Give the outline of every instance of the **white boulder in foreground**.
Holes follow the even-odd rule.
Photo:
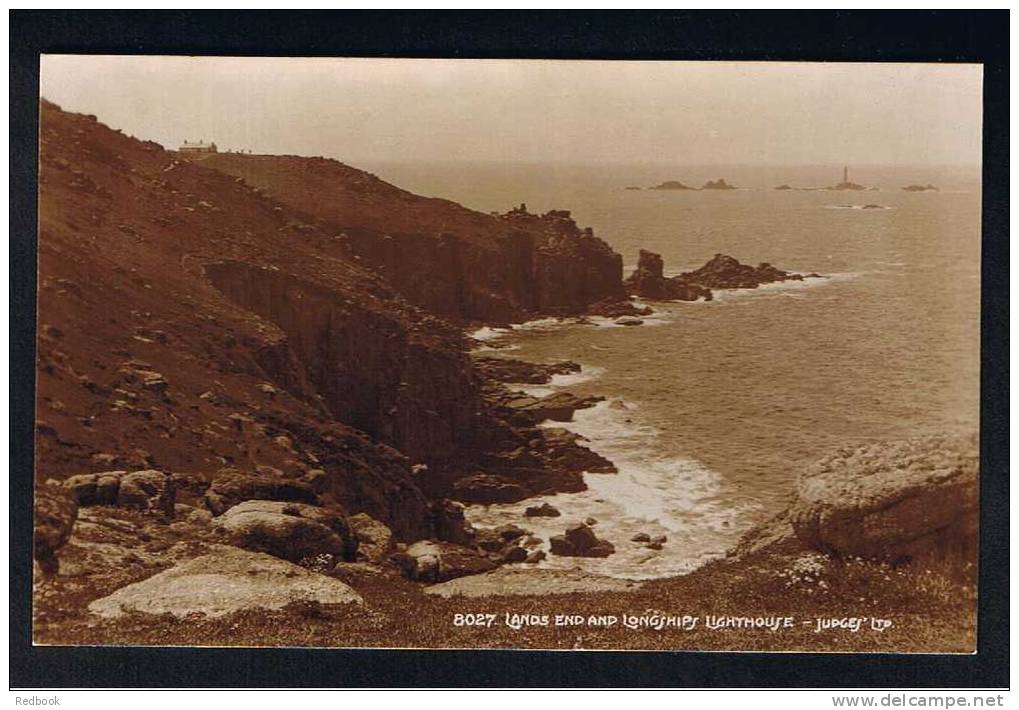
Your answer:
[[[424,588],[424,593],[445,597],[461,596],[466,597],[533,595],[539,596],[591,592],[624,592],[635,591],[643,586],[641,582],[608,577],[587,573],[579,569],[562,570],[542,569],[524,569],[502,567],[487,573],[467,576]]]
[[[186,617],[195,613],[215,617],[253,608],[279,609],[293,602],[312,601],[322,604],[362,603],[361,596],[344,583],[266,554],[250,552],[227,546],[215,546],[210,553],[184,562],[142,581],[123,587],[112,594],[91,603],[88,608],[92,613],[109,618],[133,612],[157,615],[169,613],[177,617]]]
[[[975,545],[977,529],[979,452],[976,437],[935,436],[843,449],[817,462],[801,474],[797,484],[798,499],[790,511],[791,522],[798,538],[813,548],[844,555],[893,558],[952,552],[957,548]]]

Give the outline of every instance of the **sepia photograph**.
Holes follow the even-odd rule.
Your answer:
[[[48,55],[40,62],[33,636],[35,644],[580,649],[972,653],[976,643],[979,436],[982,69],[974,64],[493,60]]]

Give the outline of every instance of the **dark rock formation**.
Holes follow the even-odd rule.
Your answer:
[[[656,300],[674,300],[693,301],[703,298],[707,301],[711,299],[710,289],[689,282],[679,277],[667,278],[663,275],[664,264],[661,255],[641,249],[637,268],[626,281],[626,288],[629,293],[638,297]]]
[[[727,183],[724,179],[721,178],[714,181],[709,180],[700,188],[703,190],[732,190],[737,188]]]
[[[587,310],[587,315],[607,317],[607,318],[634,317],[651,315],[654,311],[650,307],[644,306],[638,306],[629,301],[603,301],[590,306]]]
[[[579,523],[568,527],[564,535],[557,535],[550,538],[550,549],[552,554],[562,556],[595,557],[606,557],[615,552],[614,546],[609,542],[598,538],[588,525],[584,523]]]
[[[579,373],[582,367],[578,364],[570,361],[545,364],[532,363],[510,358],[480,357],[474,359],[475,369],[483,376],[497,382],[528,384],[547,384],[554,375]]]
[[[547,502],[545,502],[538,506],[530,506],[526,508],[524,513],[525,517],[559,517],[561,514],[559,510]]]
[[[556,427],[545,427],[542,431],[546,454],[557,466],[565,469],[590,473],[616,473],[617,469],[611,461],[581,444],[587,440],[580,435],[565,429]]]
[[[786,191],[789,190],[793,190],[793,189],[790,185],[786,184],[781,185],[774,188],[776,190]]]
[[[939,188],[931,184],[922,185],[918,184],[913,184],[900,188],[904,191],[910,192],[939,191]]]
[[[682,274],[679,278],[710,289],[755,288],[762,284],[787,280],[803,280],[803,275],[780,270],[767,263],[762,263],[755,267],[743,264],[734,258],[723,254],[717,254],[702,267],[694,271]]]
[[[674,180],[668,180],[670,181],[665,181],[655,186],[646,188],[650,190],[692,190],[696,189]]]
[[[480,473],[457,480],[453,486],[453,494],[460,500],[470,503],[505,503],[518,501],[528,497],[528,492],[516,481],[506,477],[484,473]]]
[[[572,421],[574,411],[591,407],[605,399],[599,396],[580,396],[561,391],[543,398],[509,392],[503,395],[497,404],[498,410],[507,421],[519,426],[534,425],[547,420],[562,422]]]

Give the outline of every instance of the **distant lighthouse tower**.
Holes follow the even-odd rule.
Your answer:
[[[843,183],[848,183],[848,166],[844,166],[843,177]]]

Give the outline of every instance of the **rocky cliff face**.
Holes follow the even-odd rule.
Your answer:
[[[601,300],[622,298],[622,258],[589,230],[579,229],[567,211],[555,211],[539,216],[518,208],[504,215],[482,214],[445,200],[421,197],[395,187],[370,174],[332,160],[291,156],[256,156],[236,154],[202,156],[200,164],[231,174],[305,215],[304,220],[332,233],[361,263],[373,268],[410,302],[430,312],[453,320],[498,323],[523,320],[536,314],[574,314]]]
[[[150,468],[186,472],[195,486],[208,485],[221,467],[268,470],[294,480],[321,470],[325,497],[389,522],[401,537],[431,534],[429,503],[410,472],[413,462],[446,460],[472,444],[480,403],[475,377],[457,332],[405,303],[378,277],[360,266],[330,232],[227,175],[183,161],[154,144],[136,141],[95,121],[43,103],[41,127],[37,468],[38,480],[115,469]]]
[[[192,499],[220,486],[239,501],[266,491],[310,485],[320,501],[383,520],[403,539],[460,534],[456,511],[441,503],[461,478],[496,476],[520,496],[581,487],[576,443],[546,438],[531,425],[504,421],[496,383],[473,368],[461,330],[405,301],[335,227],[274,199],[237,177],[194,163],[44,102],[41,111],[37,480],[124,470],[165,471]],[[406,212],[391,212],[392,200],[350,199],[364,207],[363,221],[385,213],[389,224],[408,229],[419,212],[426,219],[435,201],[461,232],[443,253],[432,239],[404,233],[425,259],[450,257],[465,274],[486,273],[491,291],[478,280],[452,280],[426,272],[408,288],[427,301],[426,294],[457,294],[455,302],[472,313],[520,314],[526,289],[528,307],[578,309],[619,282],[595,261],[617,262],[617,256],[559,212],[541,217],[521,212],[505,218],[478,215],[453,204],[408,196]],[[379,182],[346,179],[343,189],[374,194]],[[364,175],[329,161],[309,161],[317,169]],[[406,264],[407,253],[395,248],[391,264]],[[504,230],[490,243],[492,224]],[[518,284],[509,275],[529,275]]]

